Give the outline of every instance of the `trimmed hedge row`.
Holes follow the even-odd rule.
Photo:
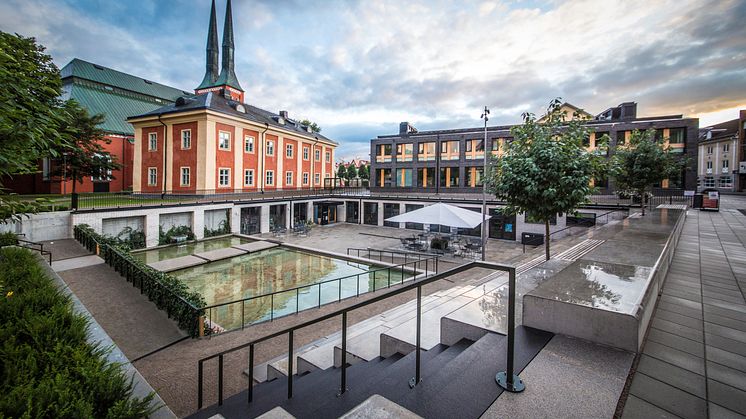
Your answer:
[[[111,266],[150,299],[160,309],[166,311],[167,315],[177,321],[180,327],[192,337],[200,336],[200,325],[199,318],[205,314],[202,307],[206,306],[204,298],[198,293],[190,291],[186,285],[175,277],[153,269],[141,261],[132,257],[127,249],[103,238],[104,242],[98,241],[103,237],[95,232],[88,225],[82,224],[75,227],[74,232],[75,238],[91,251],[95,251],[97,244],[101,256],[107,264]],[[209,328],[204,328],[203,334],[209,333]]]
[[[108,363],[106,359],[108,349],[90,344],[87,340],[88,324],[86,318],[73,312],[70,298],[60,293],[39,265],[37,258],[29,250],[7,247],[0,250],[0,288],[2,292],[0,304],[0,417],[52,417],[141,418],[152,414],[154,410],[151,404],[154,393],[142,399],[133,396],[133,383],[117,364]]]

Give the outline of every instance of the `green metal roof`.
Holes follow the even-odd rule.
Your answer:
[[[105,114],[105,122],[99,126],[104,130],[111,133],[130,135],[134,135],[134,129],[126,120],[129,116],[140,115],[161,107],[170,102],[163,100],[160,104],[154,100],[143,100],[133,95],[129,96],[108,91],[104,89],[81,84],[74,83],[66,86],[63,99],[74,99],[87,109],[90,114]]]
[[[69,63],[61,69],[60,74],[64,84],[66,78],[72,77],[89,80],[95,82],[131,91],[158,98],[174,101],[180,96],[192,93],[153,82],[148,80],[75,58]]]

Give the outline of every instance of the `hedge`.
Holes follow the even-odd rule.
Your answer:
[[[0,247],[13,245],[17,245],[18,243],[18,237],[15,233],[11,232],[2,232],[4,233],[0,233]]]
[[[190,291],[188,286],[172,275],[166,274],[151,268],[141,261],[132,257],[127,249],[96,233],[88,225],[82,224],[75,227],[74,232],[75,238],[93,252],[98,244],[100,254],[106,263],[111,266],[150,299],[160,309],[166,311],[167,315],[177,321],[179,326],[193,337],[200,337],[199,322],[199,317],[205,315],[202,307],[206,306],[204,298],[198,293]],[[204,328],[203,334],[209,333],[209,328]]]
[[[117,364],[107,362],[108,349],[87,342],[88,324],[87,318],[73,312],[70,298],[59,292],[39,265],[37,258],[29,250],[7,247],[0,250],[0,288],[2,292],[0,306],[0,417],[44,417],[65,418],[69,417],[124,418],[141,418],[152,414],[155,409],[151,405],[154,393],[142,399],[133,396],[133,383]]]

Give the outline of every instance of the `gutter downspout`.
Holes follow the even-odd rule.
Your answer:
[[[163,169],[163,189],[161,197],[163,199],[166,194],[167,182],[166,184],[167,174],[167,135],[168,127],[161,119],[162,114],[158,114],[158,120],[164,128],[164,141],[163,150],[164,154]]]
[[[269,128],[269,124],[265,122],[265,128],[261,135],[260,150],[262,158],[261,159],[261,165],[260,172],[258,175],[260,182],[260,189],[262,194],[264,193],[264,189],[266,178],[265,170],[266,156],[265,150],[266,144],[266,137],[265,135]]]

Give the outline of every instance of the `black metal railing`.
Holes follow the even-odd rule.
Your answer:
[[[16,241],[15,245],[39,252],[42,257],[47,255],[50,266],[52,263],[52,253],[49,251],[44,249],[44,244],[23,239],[16,237]],[[16,235],[17,236],[21,235],[25,236],[26,235],[21,233]]]
[[[348,313],[412,290],[417,290],[415,365],[414,377],[410,381],[410,387],[414,388],[421,380],[421,355],[422,287],[426,285],[474,268],[481,268],[509,273],[507,371],[500,374],[506,377],[506,382],[498,384],[511,391],[515,391],[514,385],[520,381],[514,371],[515,317],[515,280],[516,270],[514,266],[502,265],[489,262],[473,261],[441,273],[404,285],[350,306],[262,337],[198,360],[198,397],[197,404],[199,409],[203,408],[204,385],[204,368],[206,362],[217,359],[217,396],[218,406],[223,404],[224,368],[224,356],[248,348],[248,375],[247,403],[251,403],[253,399],[254,364],[255,348],[257,344],[286,335],[288,336],[288,348],[287,397],[293,398],[293,363],[294,349],[293,338],[296,331],[336,317],[341,316],[342,336],[340,379],[340,394],[347,390],[347,325]]]
[[[358,297],[362,294],[388,288],[394,285],[400,285],[410,278],[427,277],[433,273],[430,268],[437,272],[438,255],[421,255],[417,257],[409,254],[409,259],[404,262],[341,277],[240,299],[202,307],[207,318],[207,326],[210,330],[210,335],[229,330],[243,329],[248,325],[265,321],[270,321],[283,316],[299,313],[301,311],[340,301],[347,298]],[[347,287],[346,292],[343,288],[345,284],[351,283],[354,279],[354,284]],[[362,278],[371,281],[363,286]],[[254,318],[247,321],[247,313]],[[287,304],[294,299],[296,304]],[[302,308],[301,300],[306,300]]]
[[[258,190],[246,191],[239,189],[207,189],[184,191],[150,192],[125,192],[74,194],[71,207],[76,210],[89,210],[119,208],[186,205],[193,204],[260,201],[274,199],[293,199],[324,196],[359,196],[367,194],[367,188],[362,186],[339,186],[324,188],[300,188],[273,190]]]
[[[406,263],[410,260],[430,260],[434,257],[434,272],[437,273],[438,269],[438,264],[440,255],[436,255],[429,253],[391,250],[368,248],[347,248],[346,252],[348,256],[363,257],[367,259],[377,260],[381,261],[388,260],[393,264],[397,259],[399,260],[403,259],[403,262]],[[426,272],[428,269],[427,262],[426,264]]]
[[[602,217],[606,217],[606,222],[608,222],[608,216],[613,213],[620,211],[627,211],[625,210],[615,209],[595,216],[593,221],[587,220],[580,220],[575,224],[567,226],[564,228],[549,233],[550,241],[556,234],[578,227],[590,227],[595,226],[598,219]]]

